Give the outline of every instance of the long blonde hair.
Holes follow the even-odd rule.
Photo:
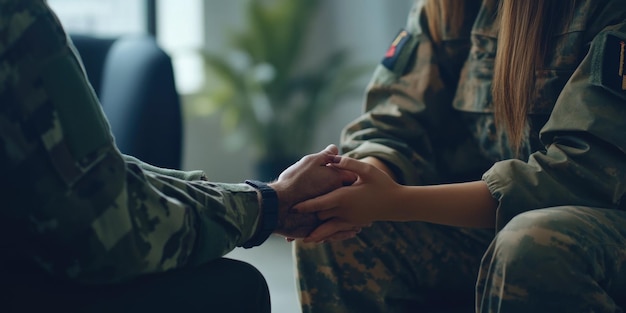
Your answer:
[[[566,16],[562,13],[571,12],[575,0],[500,0],[498,10],[499,31],[492,86],[492,96],[497,129],[504,132],[507,136],[511,149],[518,154],[527,136],[527,115],[531,107],[536,94],[535,85],[535,72],[544,60],[549,41],[549,37],[558,20],[555,16]],[[450,23],[441,19],[463,17],[463,6],[459,4],[467,0],[429,0],[425,5],[426,12],[431,33],[435,42],[441,39],[440,33],[443,25],[447,23],[453,27],[458,27],[462,26],[462,21],[455,20]],[[495,6],[497,0],[485,0],[485,4]]]

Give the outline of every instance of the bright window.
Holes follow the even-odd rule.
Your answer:
[[[58,16],[66,31],[74,33],[92,34],[99,36],[115,36],[129,34],[147,33],[147,10],[145,1],[130,0],[48,0],[48,3]]]
[[[204,41],[203,0],[180,0],[176,1],[166,0],[48,0],[48,3],[58,16],[67,32],[107,37],[148,33],[148,1],[157,1],[156,20],[157,39],[162,48],[172,57],[178,91],[182,94],[193,92],[202,86],[204,78],[203,73],[203,62],[197,52],[202,46]]]
[[[193,93],[203,86],[204,80],[203,61],[198,52],[203,46],[204,42],[204,18],[203,14],[204,10],[203,0],[157,0],[157,35],[159,42],[162,46],[172,57],[178,91],[182,94]]]

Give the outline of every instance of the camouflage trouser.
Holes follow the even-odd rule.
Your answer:
[[[622,211],[579,207],[557,207],[526,212],[514,218],[500,231],[488,250],[482,263],[477,285],[477,302],[478,312],[622,312],[626,301],[626,212]]]
[[[470,313],[476,296],[477,312],[623,312],[615,302],[626,298],[626,212],[573,207],[559,207],[523,213],[512,220],[493,238],[493,231],[455,228],[425,223],[376,223],[354,239],[342,242],[317,245],[296,243],[296,251],[302,312],[440,312],[454,304],[463,304]]]
[[[296,251],[301,302],[304,313],[355,312],[420,312],[418,308],[447,306],[450,300],[464,303],[471,311],[474,301],[474,289],[481,258],[493,238],[494,230],[464,229],[419,222],[403,223],[379,222],[363,230],[356,238],[340,242],[316,245],[296,242]]]

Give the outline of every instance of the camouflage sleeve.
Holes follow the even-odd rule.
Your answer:
[[[0,0],[0,180],[2,203],[0,211],[0,245],[7,256],[36,264],[58,277],[92,283],[126,280],[141,274],[195,265],[221,256],[250,238],[255,231],[259,212],[257,192],[245,184],[220,184],[194,179],[202,176],[197,173],[181,173],[164,172],[127,157],[126,161],[114,145],[107,121],[60,24],[43,0]]]
[[[188,181],[203,180],[208,180],[204,172],[199,170],[193,171],[183,171],[171,169],[160,168],[146,163],[134,157],[126,155],[122,155],[125,161],[136,164],[143,170],[149,172],[162,175],[176,178]]]
[[[458,31],[443,34],[441,43],[434,44],[431,40],[423,10],[424,1],[417,1],[409,14],[406,27],[392,43],[381,64],[377,67],[368,87],[365,102],[365,113],[343,129],[341,142],[342,152],[351,157],[359,158],[374,156],[386,163],[398,178],[399,182],[406,184],[418,184],[435,183],[441,180],[454,180],[453,173],[463,173],[466,166],[472,166],[464,160],[471,160],[472,147],[463,143],[470,143],[470,135],[462,126],[459,114],[451,107],[462,66],[469,52],[471,25],[478,11],[480,1],[467,1],[467,16],[465,25]],[[483,167],[480,171],[476,171],[474,178],[478,179],[487,167]],[[465,157],[456,151],[465,150]]]
[[[626,71],[624,61],[626,57],[626,23],[603,29],[593,40],[588,53],[560,94],[549,120],[541,132],[542,140],[547,146],[547,151],[534,153],[527,163],[515,160],[510,160],[497,163],[483,176],[492,193],[500,202],[497,214],[497,229],[501,228],[514,216],[524,211],[560,205],[577,205],[626,210],[626,96]]]

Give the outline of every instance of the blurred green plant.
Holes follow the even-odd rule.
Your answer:
[[[354,82],[372,68],[350,64],[350,55],[345,49],[332,52],[321,62],[307,69],[302,69],[299,65],[304,49],[305,35],[321,1],[297,0],[281,0],[261,1],[253,0],[248,2],[247,13],[248,26],[242,31],[233,33],[230,39],[230,53],[203,52],[207,75],[213,75],[215,79],[209,79],[195,106],[206,112],[221,114],[222,124],[227,136],[227,143],[235,147],[252,144],[257,159],[264,160],[273,159],[296,158],[308,153],[316,130],[322,120],[333,112],[339,97],[356,87]]]

